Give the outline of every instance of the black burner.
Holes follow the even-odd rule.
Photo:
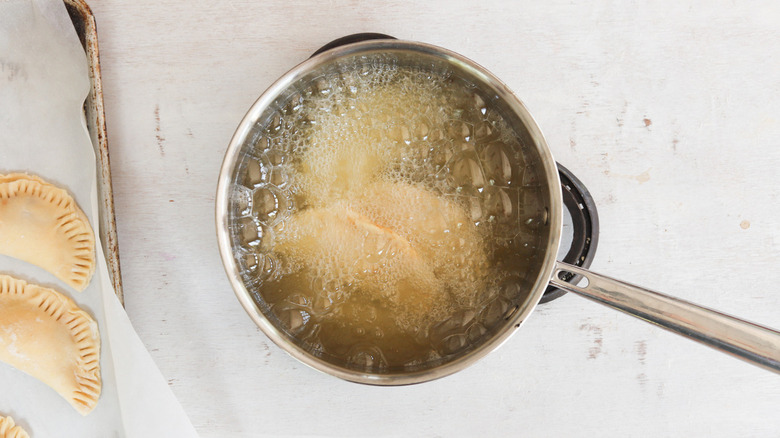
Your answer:
[[[320,48],[311,55],[312,57],[331,49],[341,46],[358,42],[379,39],[397,39],[395,37],[379,33],[358,33],[345,36],[332,41]]]
[[[597,248],[599,229],[598,215],[594,200],[585,186],[570,171],[560,164],[557,164],[561,181],[563,200],[564,205],[571,215],[573,231],[572,241],[568,251],[562,261],[571,264],[587,269],[591,265]],[[567,293],[555,287],[548,286],[539,303],[549,302]],[[573,284],[580,280],[580,276],[570,275],[562,279]],[[569,243],[561,241],[561,247],[564,248]]]

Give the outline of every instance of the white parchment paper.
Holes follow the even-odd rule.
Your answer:
[[[83,105],[90,88],[86,58],[62,0],[0,0],[0,173],[21,172],[35,174],[69,191],[88,217],[99,240],[96,157],[84,122]],[[101,371],[103,383],[102,394],[94,411],[84,418],[55,392],[39,381],[0,362],[0,415],[9,415],[33,437],[94,437],[98,438],[197,437],[194,429],[131,325],[113,290],[101,244],[96,242],[98,266],[91,283],[84,292],[77,292],[44,270],[12,258],[0,255],[0,272],[57,290],[72,298],[98,321],[101,338]]]

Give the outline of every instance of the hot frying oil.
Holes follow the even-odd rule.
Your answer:
[[[331,74],[320,78],[290,96],[268,122],[238,180],[237,257],[250,277],[254,276],[259,294],[281,326],[309,350],[346,366],[376,370],[416,366],[459,352],[489,333],[518,302],[530,235],[518,226],[536,214],[532,207],[539,190],[525,186],[522,146],[506,122],[475,88],[447,72],[434,73],[391,65]]]

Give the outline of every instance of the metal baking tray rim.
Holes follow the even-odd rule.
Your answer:
[[[84,0],[63,0],[87,56],[89,76],[91,85],[89,94],[84,105],[84,112],[88,131],[95,151],[97,162],[97,185],[99,208],[99,228],[103,251],[106,257],[109,273],[117,296],[123,304],[123,296],[114,206],[104,108],[96,23],[94,16],[90,8]]]

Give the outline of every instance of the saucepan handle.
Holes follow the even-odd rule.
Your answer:
[[[550,284],[563,290],[577,294],[614,308],[739,358],[780,374],[780,332],[675,298],[602,275],[562,262],[557,262]],[[579,286],[561,280],[560,276],[571,276],[567,273],[582,276],[588,284]]]

